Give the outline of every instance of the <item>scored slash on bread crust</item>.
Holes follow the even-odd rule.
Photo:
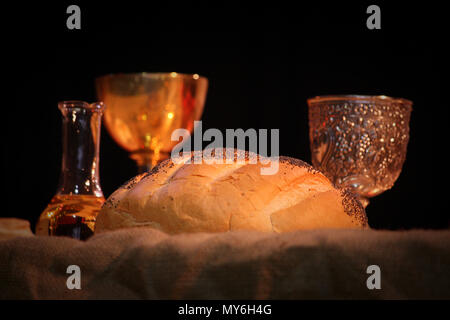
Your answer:
[[[310,165],[300,160],[283,156],[279,157],[279,171],[274,175],[260,175],[260,169],[263,165],[259,161],[255,164],[249,163],[253,156],[259,159],[258,155],[234,149],[224,149],[224,156],[232,154],[235,161],[230,164],[194,164],[194,157],[203,151],[196,151],[184,157],[182,163],[175,163],[170,159],[164,161],[153,168],[150,172],[141,174],[129,180],[111,195],[105,203],[97,219],[96,232],[100,232],[122,228],[141,226],[150,226],[169,233],[198,232],[221,232],[233,230],[253,230],[273,232],[279,232],[318,228],[364,228],[368,226],[364,208],[350,190],[337,188],[321,173]],[[244,161],[238,162],[236,157],[241,157]]]

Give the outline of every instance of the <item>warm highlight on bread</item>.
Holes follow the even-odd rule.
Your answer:
[[[161,163],[148,173],[136,176],[113,193],[106,202],[97,218],[96,233],[128,227],[149,226],[171,234],[190,232],[222,232],[234,230],[252,230],[274,232],[280,232],[319,228],[363,228],[368,226],[364,209],[351,192],[335,188],[325,176],[303,161],[286,157],[280,157],[278,174],[272,175],[260,175],[261,163],[249,164],[248,156],[243,164],[236,161],[231,164],[201,164],[185,163],[189,157],[184,158],[183,163],[176,164],[169,159]]]

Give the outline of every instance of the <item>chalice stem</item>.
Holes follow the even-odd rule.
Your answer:
[[[357,197],[360,202],[365,209],[368,206],[369,202],[370,202],[368,198],[358,195]]]
[[[154,167],[150,164],[152,163],[146,163],[144,164],[137,164],[138,171],[139,175],[141,173],[149,172]]]
[[[164,152],[148,150],[140,150],[135,152],[130,153],[130,158],[136,162],[138,168],[138,172],[141,173],[148,172],[160,162],[168,158],[169,154]]]

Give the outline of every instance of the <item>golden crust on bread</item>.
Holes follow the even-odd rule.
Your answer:
[[[364,209],[359,202],[350,191],[336,188],[324,175],[303,161],[287,157],[279,157],[279,171],[273,175],[260,175],[261,163],[251,164],[248,152],[243,162],[235,161],[230,164],[203,164],[186,163],[194,158],[194,151],[190,157],[185,157],[181,163],[175,163],[170,159],[161,163],[149,172],[136,176],[122,186],[109,197],[97,218],[96,232],[100,232],[128,227],[149,226],[171,234],[189,232],[222,232],[234,230],[252,230],[272,232],[280,232],[320,228],[367,228],[367,220]]]

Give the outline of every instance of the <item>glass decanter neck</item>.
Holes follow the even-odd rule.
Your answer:
[[[62,134],[63,154],[59,188],[57,194],[60,195],[91,195],[99,197],[103,196],[99,179],[99,150],[100,140],[101,118],[104,108],[103,103],[94,103],[90,104],[82,101],[65,101],[57,104],[63,115],[62,128]]]

